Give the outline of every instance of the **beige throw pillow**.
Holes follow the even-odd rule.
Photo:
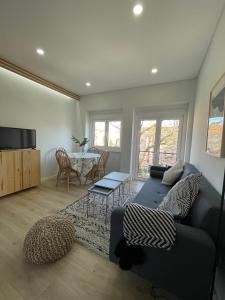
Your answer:
[[[179,177],[182,174],[183,170],[183,164],[181,160],[180,159],[177,163],[168,170],[164,172],[163,178],[162,180],[162,184],[169,185],[173,185],[175,182]]]

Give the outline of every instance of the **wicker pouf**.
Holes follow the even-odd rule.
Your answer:
[[[26,262],[36,264],[44,264],[53,262],[59,259],[69,252],[72,247],[74,240],[75,233],[75,229],[73,223],[69,220],[63,217],[57,216],[49,216],[40,220],[33,225],[27,234],[24,241],[24,246],[23,251],[24,257]]]

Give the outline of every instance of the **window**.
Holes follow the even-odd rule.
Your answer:
[[[119,149],[121,145],[121,121],[117,120],[102,120],[98,121],[97,120],[93,121],[93,130],[92,135],[93,145],[97,147],[101,147],[115,149]]]
[[[104,146],[105,144],[105,122],[103,121],[96,121],[94,124],[94,145],[97,146]]]

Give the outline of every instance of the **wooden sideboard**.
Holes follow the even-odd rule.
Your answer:
[[[26,149],[27,150],[0,151],[0,197],[6,195],[19,191],[32,187],[40,185],[40,150]]]

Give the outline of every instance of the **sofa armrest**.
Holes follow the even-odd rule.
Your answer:
[[[166,167],[158,166],[150,166],[150,176],[152,177],[163,178],[163,176],[164,172],[168,170],[170,167],[171,166]]]
[[[201,229],[181,224],[176,224],[177,235],[175,245],[170,251],[166,251],[154,248],[145,248],[144,250],[147,257],[147,262],[145,266],[145,270],[135,269],[141,276],[148,274],[148,279],[152,281],[155,285],[161,286],[176,295],[181,299],[186,300],[210,300],[210,292],[216,251],[214,242],[207,232]],[[150,273],[148,270],[150,267]]]
[[[122,238],[124,237],[123,234],[123,220],[125,209],[125,207],[117,207],[112,211],[111,218],[110,237],[110,243],[109,256],[111,261],[118,262],[118,258],[116,257],[114,253],[117,245]]]
[[[209,235],[204,230],[181,224],[176,224],[177,236],[175,246],[169,251],[148,247],[142,247],[146,257],[144,265],[133,266],[132,271],[150,281],[155,285],[164,288],[173,293],[182,299],[187,300],[207,300],[209,299],[215,256],[215,246],[213,241]],[[114,254],[117,244],[123,237],[123,217],[125,209],[121,207],[116,209],[112,212],[111,221],[110,254],[110,260],[114,262],[118,263],[118,259]]]

